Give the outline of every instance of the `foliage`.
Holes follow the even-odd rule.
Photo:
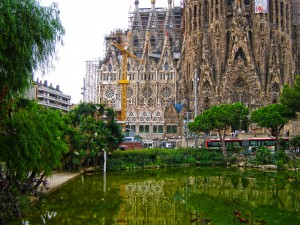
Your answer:
[[[41,184],[46,185],[45,177],[51,174],[51,172],[61,166],[62,155],[68,151],[68,149],[63,137],[64,133],[64,124],[61,113],[57,111],[40,107],[34,102],[28,100],[21,99],[5,104],[7,102],[0,102],[0,106],[9,105],[8,110],[1,114],[2,119],[0,141],[0,159],[6,162],[6,167],[5,176],[0,175],[0,184],[1,188],[0,195],[1,202],[5,204],[0,204],[0,208],[4,209],[4,213],[0,215],[0,221],[7,221],[13,218],[21,216],[20,205],[21,199],[29,200],[21,195],[28,194],[35,194],[37,189]]]
[[[38,69],[45,71],[51,64],[52,59],[56,56],[56,43],[62,43],[62,37],[64,34],[64,30],[59,17],[59,11],[56,4],[47,7],[41,6],[37,0],[6,0],[0,2],[0,87],[0,91],[6,90],[8,96],[12,96],[19,92],[24,91],[30,84],[33,76],[33,72]]]
[[[26,192],[29,191],[35,191],[43,181],[44,176],[49,174],[52,170],[60,165],[60,159],[62,154],[67,151],[67,147],[61,138],[63,127],[60,114],[53,111],[39,108],[36,104],[24,101],[17,101],[12,98],[23,92],[31,85],[34,71],[39,70],[44,73],[52,64],[52,60],[56,54],[56,44],[62,41],[62,37],[64,34],[64,29],[60,22],[59,11],[56,4],[46,7],[41,6],[37,0],[6,0],[0,2],[0,150],[0,159],[5,161],[7,165],[7,172],[5,177],[1,177],[1,202],[7,206],[1,214],[0,223],[10,219],[11,217],[20,216],[18,191]]]
[[[267,164],[272,162],[271,160],[272,158],[270,149],[269,149],[265,147],[259,147],[256,152],[256,162],[259,164]]]
[[[131,168],[136,168],[159,167],[170,167],[184,165],[220,165],[224,163],[224,159],[221,152],[212,150],[188,148],[172,149],[168,149],[152,148],[150,149],[133,150],[123,151],[116,151],[111,154],[108,158],[108,170],[115,170]]]
[[[251,117],[251,121],[258,124],[260,127],[264,127],[268,129],[270,132],[272,136],[276,137],[277,144],[277,148],[275,149],[279,149],[279,135],[281,131],[285,124],[287,124],[289,120],[289,118],[292,118],[295,114],[288,109],[287,107],[282,104],[273,104],[266,106],[258,109],[252,112]]]
[[[281,161],[284,163],[288,163],[289,162],[289,158],[285,152],[286,151],[281,150],[275,153],[277,154],[274,155],[276,162]]]
[[[116,150],[123,137],[121,127],[115,120],[115,113],[113,109],[107,108],[101,104],[81,103],[66,116],[66,121],[72,129],[69,130],[68,135],[68,139],[70,151],[65,157],[64,162],[65,167],[69,169],[75,169],[80,168],[83,166],[97,165],[98,164],[103,150],[110,151]]]
[[[299,112],[300,110],[300,76],[297,76],[293,85],[291,86],[285,85],[282,91],[280,101],[283,105],[287,106],[291,110]]]
[[[15,195],[14,194],[13,187],[12,183],[8,180],[0,176],[0,224],[4,224],[14,218],[20,217],[21,215],[19,204],[17,199]]]
[[[52,171],[60,166],[62,155],[68,151],[67,145],[62,137],[63,136],[64,124],[60,112],[50,109],[42,108],[34,102],[26,100],[19,100],[15,105],[14,112],[10,115],[10,119],[6,121],[6,130],[11,130],[5,135],[1,135],[0,138],[1,147],[0,158],[6,162],[7,166],[7,176],[13,181],[25,182],[26,181],[33,186],[35,177],[49,175]]]
[[[300,148],[300,135],[298,135],[294,137],[290,140],[290,144],[294,147],[294,149]]]
[[[203,132],[207,133],[208,131],[217,130],[219,134],[223,148],[223,154],[226,162],[227,156],[227,152],[224,141],[226,136],[226,130],[227,132],[231,126],[237,126],[237,121],[239,122],[247,119],[247,116],[249,113],[248,109],[240,103],[233,103],[235,104],[230,104],[216,105],[208,110],[204,111],[203,114],[199,115],[195,118],[194,122],[189,123],[188,126],[190,130],[196,133]]]

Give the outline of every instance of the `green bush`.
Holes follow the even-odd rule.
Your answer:
[[[276,163],[278,169],[282,169],[285,168],[285,164],[283,160],[277,160]]]
[[[272,163],[272,158],[270,149],[269,149],[265,147],[259,147],[256,152],[256,163],[261,164],[265,164]]]
[[[284,151],[280,150],[281,151],[276,152],[275,156],[275,160],[278,161],[282,161],[283,163],[287,163],[289,161],[289,157],[287,155]]]
[[[161,167],[171,167],[183,165],[224,165],[224,160],[222,152],[214,150],[198,149],[189,148],[171,149],[152,148],[150,149],[131,150],[125,151],[116,151],[111,154],[107,160],[107,166],[108,170],[116,170],[132,168],[136,168]]]

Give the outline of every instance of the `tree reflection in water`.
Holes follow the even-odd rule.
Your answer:
[[[142,224],[148,225],[205,224],[217,224],[228,225],[244,223],[255,224],[300,224],[299,208],[300,204],[300,197],[299,172],[277,171],[267,172],[247,170],[216,168],[185,168],[115,172],[107,173],[105,189],[102,174],[85,175],[48,196],[35,206],[34,211],[27,214],[22,221],[28,221],[27,225],[38,224],[117,224],[131,225]],[[44,221],[41,220],[41,215],[48,215],[48,212],[55,213],[55,217],[43,217]],[[19,220],[11,224],[22,224]]]

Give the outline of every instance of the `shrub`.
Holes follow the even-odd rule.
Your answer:
[[[281,151],[276,152],[275,156],[275,160],[278,161],[282,161],[283,163],[287,163],[289,161],[289,157],[287,155],[284,151],[280,150]]]
[[[256,162],[259,164],[267,164],[272,162],[271,159],[272,159],[271,155],[271,151],[268,148],[264,147],[259,147],[256,152]]]
[[[151,149],[132,150],[124,151],[117,151],[112,154],[108,159],[107,166],[108,170],[116,170],[129,168],[140,167],[144,168],[149,167],[158,166],[171,167],[183,165],[224,165],[224,160],[222,152],[213,150],[199,149],[188,148],[172,149],[167,149],[153,148]]]
[[[282,161],[284,160],[277,160],[276,163],[278,169],[282,169],[286,166],[283,166],[286,164]]]

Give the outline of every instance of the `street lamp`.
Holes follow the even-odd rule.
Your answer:
[[[188,120],[186,119],[183,120],[184,126],[184,134],[186,143],[186,147],[188,147],[188,133],[187,126]]]
[[[191,112],[186,112],[186,116],[184,120],[183,119],[184,127],[184,132],[186,141],[186,145],[188,148],[188,142],[189,130],[187,126],[190,121],[190,116]]]
[[[194,86],[194,99],[195,97],[194,104],[194,119],[195,119],[198,113],[197,112],[198,100],[197,102],[198,98],[198,95],[197,97],[198,91],[198,83],[199,79],[197,73],[197,69],[195,66],[195,72],[194,70],[195,76],[194,80],[193,78]],[[197,135],[195,132],[194,136],[195,140],[195,148],[197,148]]]

